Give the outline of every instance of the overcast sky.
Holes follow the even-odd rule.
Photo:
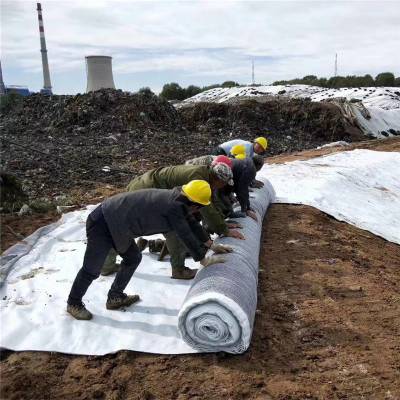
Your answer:
[[[391,71],[400,76],[400,1],[338,1],[332,0],[310,1],[230,1],[226,0],[158,1],[44,0],[42,4],[44,24],[53,91],[59,94],[84,92],[86,87],[85,55],[109,55],[113,57],[114,80],[118,88],[133,92],[146,85],[158,93],[166,82],[177,82],[182,86],[193,84],[201,86],[233,79],[242,84],[251,83],[251,60],[255,59],[255,82],[268,84],[276,80],[300,77],[308,74],[329,77],[334,73],[334,55],[338,52],[338,75],[369,74],[375,76],[378,72]],[[36,92],[43,86],[36,2],[28,0],[1,0],[1,60],[5,84],[25,85]]]

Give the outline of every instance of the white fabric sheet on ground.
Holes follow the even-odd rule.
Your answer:
[[[226,262],[222,264],[216,264],[200,271],[195,278],[179,314],[179,329],[185,341],[193,347],[206,352],[223,351],[236,354],[244,352],[249,346],[252,333],[257,301],[257,289],[260,241],[263,217],[268,207],[275,199],[275,193],[270,183],[265,179],[265,186],[252,192],[251,206],[258,216],[258,222],[247,218],[242,231],[247,240],[241,241],[230,238],[224,238],[218,241],[233,247],[234,252],[225,256]]]
[[[266,164],[257,176],[267,178],[271,182],[276,192],[277,202],[310,205],[323,211],[341,221],[345,221],[400,245],[400,180],[399,176],[400,166],[400,152],[382,152],[367,150],[353,150],[320,157],[305,161],[296,161],[283,164]]]
[[[11,248],[2,256],[1,276],[4,284],[0,287],[1,317],[0,347],[15,350],[30,350],[55,351],[74,354],[101,355],[124,349],[153,353],[168,354],[192,353],[197,351],[183,341],[178,329],[178,313],[193,281],[174,280],[170,278],[171,270],[169,260],[158,262],[157,256],[149,254],[147,250],[143,253],[143,259],[133,278],[126,289],[126,293],[138,293],[142,301],[128,308],[124,312],[106,310],[105,305],[107,293],[114,277],[101,277],[93,282],[84,298],[87,307],[95,315],[91,321],[76,321],[66,311],[66,300],[73,281],[82,264],[85,247],[85,224],[87,216],[94,206],[90,206],[85,210],[72,212],[64,215],[60,221],[37,231],[22,242]],[[195,268],[200,266],[188,257],[186,265]],[[249,218],[239,220],[245,225],[254,223]]]
[[[127,293],[140,293],[141,301],[137,305],[127,308],[125,312],[106,310],[105,305],[107,293],[114,277],[101,277],[93,282],[84,299],[87,306],[95,315],[92,321],[75,321],[66,311],[66,299],[77,272],[81,268],[85,247],[85,223],[88,213],[95,207],[91,206],[86,210],[72,212],[64,215],[62,220],[42,230],[33,238],[34,246],[26,246],[27,254],[21,256],[11,268],[6,265],[1,269],[8,275],[0,291],[2,309],[1,314],[1,347],[16,350],[43,350],[77,354],[100,355],[125,349],[166,354],[195,352],[180,337],[177,327],[177,318],[180,306],[192,282],[172,280],[170,276],[170,266],[168,261],[158,262],[157,257],[144,252],[142,262],[127,288]],[[188,265],[194,266],[194,263],[188,260]]]

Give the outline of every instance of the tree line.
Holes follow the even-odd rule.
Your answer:
[[[226,81],[221,84],[215,84],[207,86],[199,87],[200,86],[191,85],[183,89],[179,84],[174,82],[170,83],[164,85],[162,90],[159,96],[169,100],[183,100],[210,89],[222,87],[225,88],[240,86],[239,83],[232,81]]]
[[[327,78],[322,77],[320,78],[315,75],[308,75],[298,79],[276,81],[271,85],[304,84],[329,88],[356,87],[381,87],[385,86],[392,87],[400,87],[400,77],[396,77],[392,72],[384,72],[379,74],[374,78],[369,74],[362,76],[351,75],[345,76],[338,76]],[[243,86],[234,81],[226,81],[221,84],[216,84],[200,87],[201,86],[190,85],[185,88],[174,82],[165,84],[159,96],[168,100],[184,100],[207,90],[220,87],[225,88]],[[252,85],[256,87],[261,85]]]
[[[283,80],[274,82],[273,85],[303,84],[331,88],[354,87],[379,87],[386,86],[393,87],[400,86],[400,77],[396,77],[392,72],[384,72],[379,74],[374,78],[368,74],[361,76],[352,75],[346,76],[336,76],[328,79],[323,77],[319,78],[314,75],[308,75],[303,77],[290,80]]]

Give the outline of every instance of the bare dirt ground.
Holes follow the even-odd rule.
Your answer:
[[[200,355],[161,356],[125,351],[102,357],[73,356],[54,353],[2,351],[1,368],[1,399],[222,399],[295,400],[312,399],[379,399],[392,400],[400,398],[400,247],[370,233],[338,221],[311,207],[281,204],[270,207],[264,223],[260,261],[258,310],[250,349],[244,355],[234,356],[221,353]],[[400,139],[367,144],[372,150],[399,151]],[[47,221],[33,219],[25,222],[24,235]],[[276,162],[288,161],[292,155],[283,155],[270,160]],[[12,235],[2,243],[9,245],[16,240]],[[9,219],[8,224],[18,233],[18,227]],[[313,156],[305,152],[301,157]],[[322,151],[339,151],[331,148]]]

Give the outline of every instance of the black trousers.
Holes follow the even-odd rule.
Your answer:
[[[79,271],[73,283],[68,299],[68,304],[73,305],[80,305],[83,297],[93,281],[99,277],[102,267],[111,248],[116,248],[102,212],[101,206],[99,206],[89,215],[86,223],[87,241],[87,245],[82,268]],[[108,293],[109,298],[121,297],[135,270],[141,262],[142,256],[133,239],[132,243],[125,253],[121,254],[122,259],[121,266]]]

